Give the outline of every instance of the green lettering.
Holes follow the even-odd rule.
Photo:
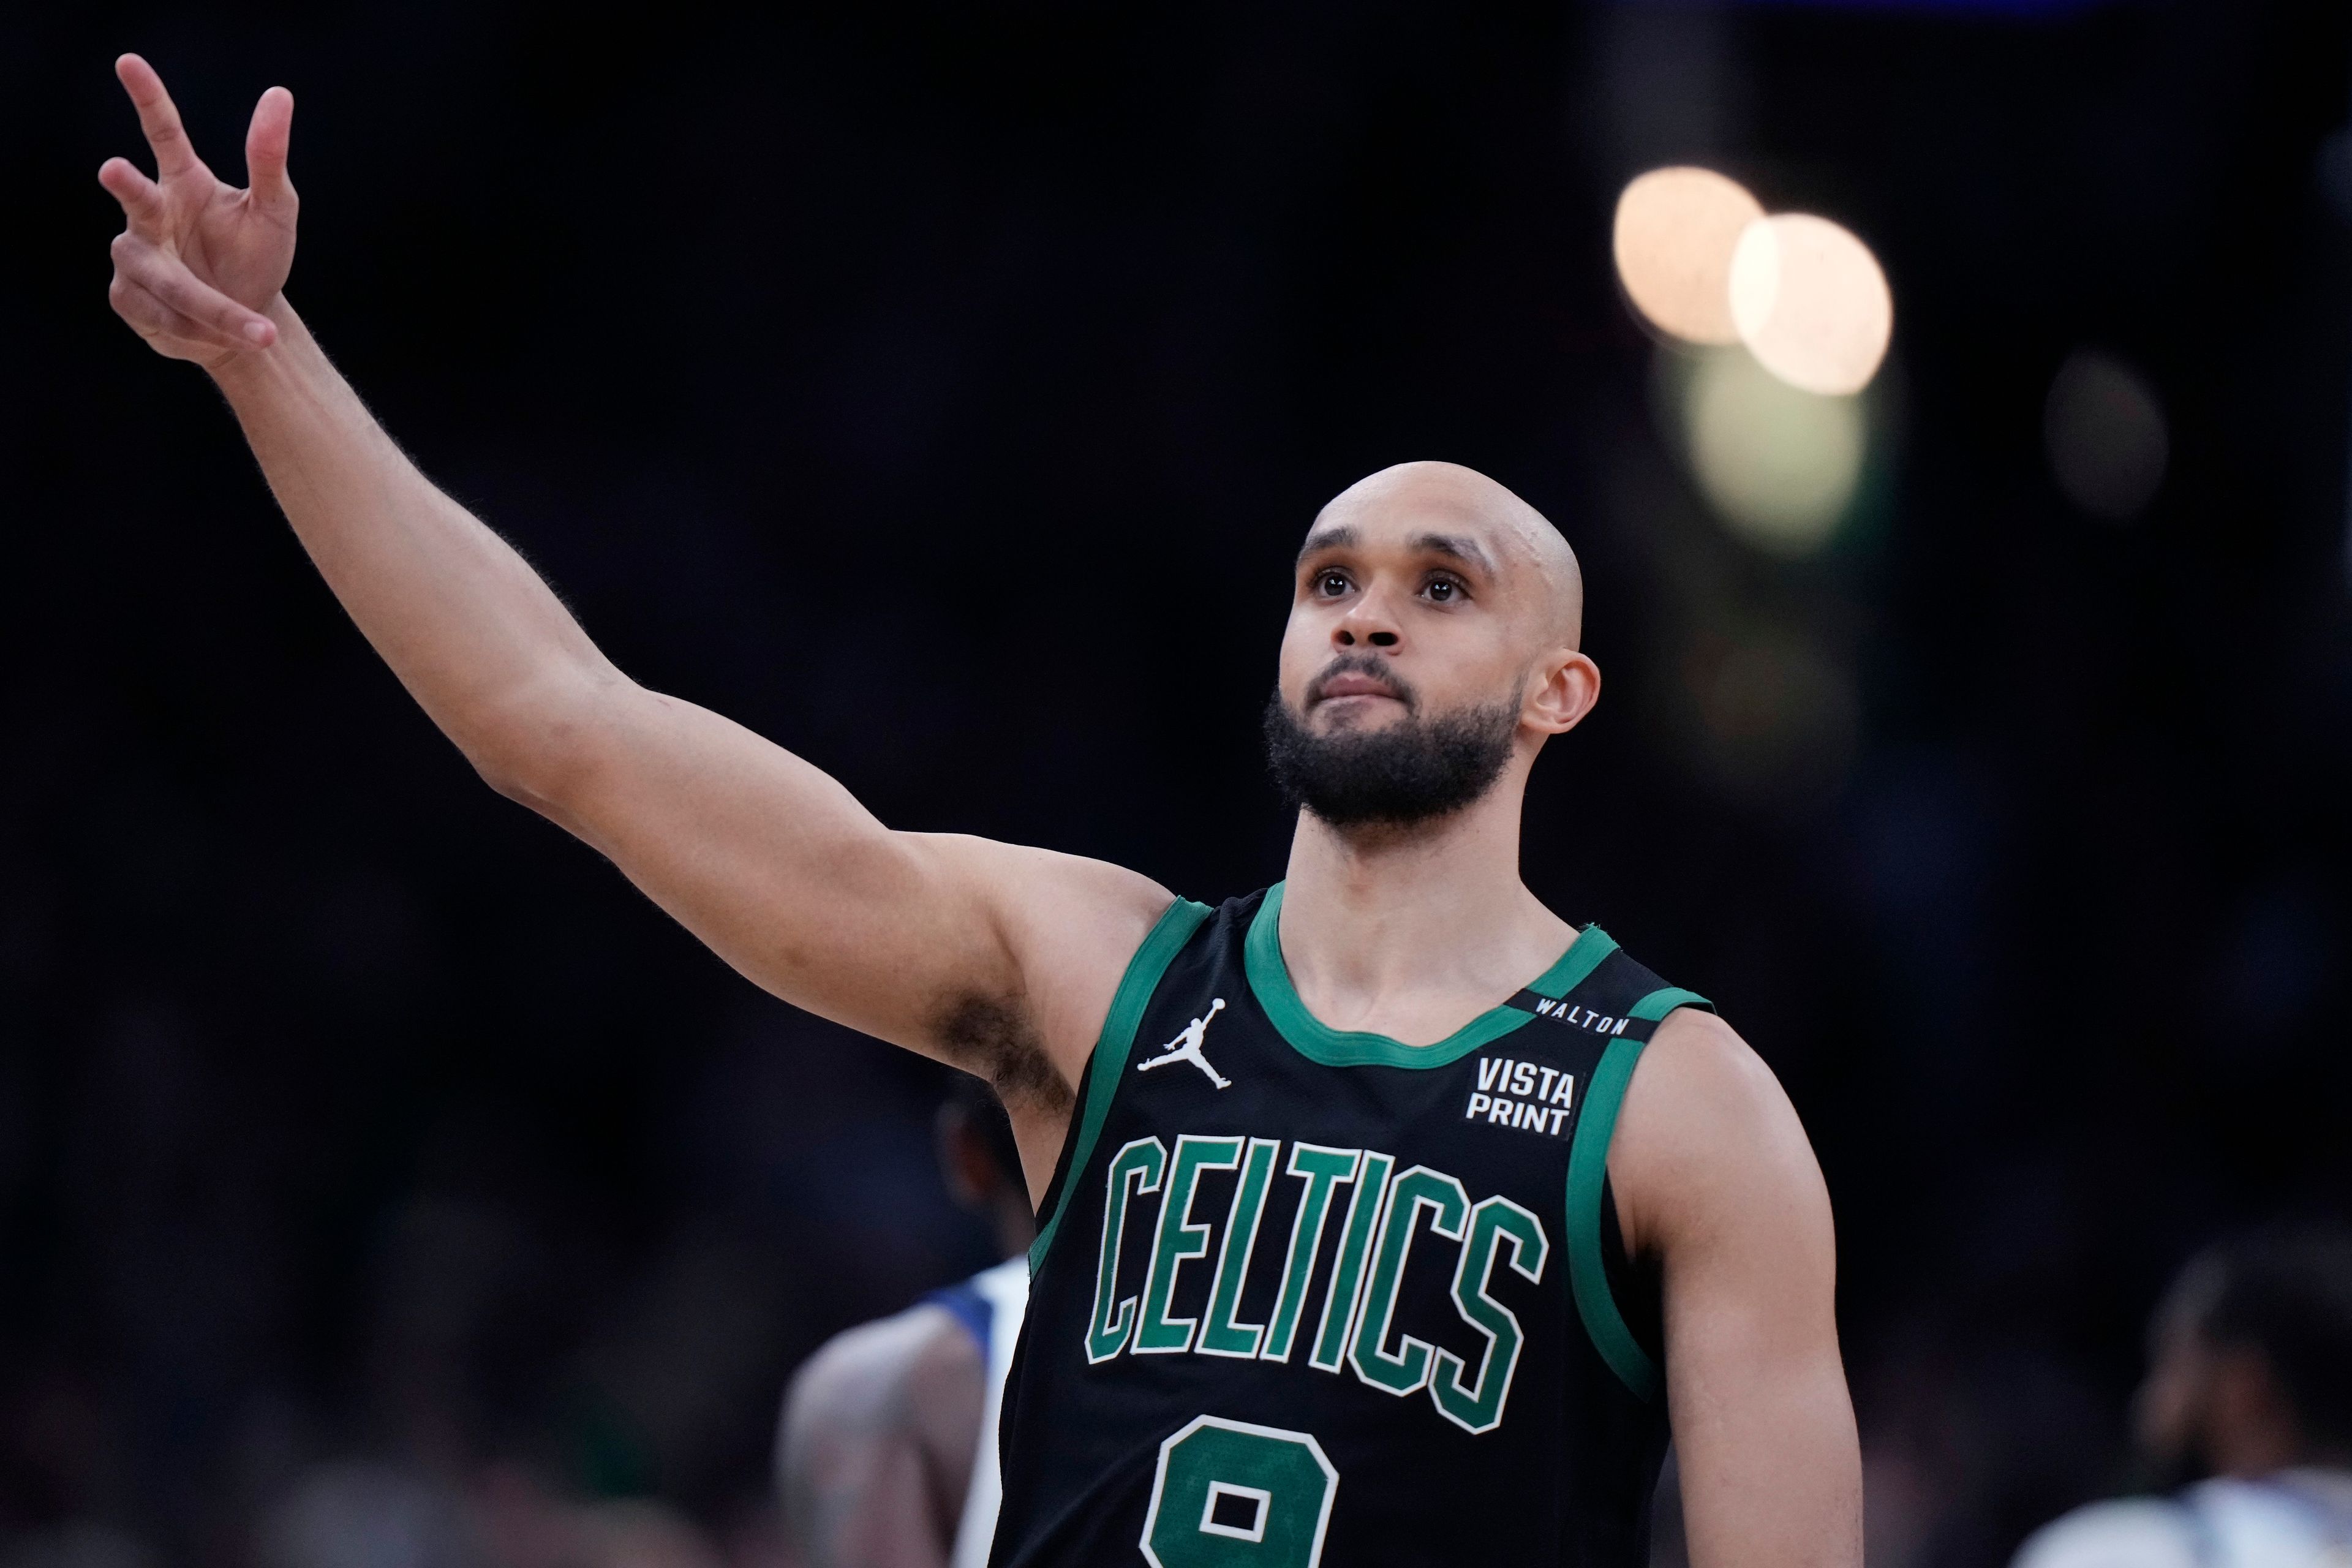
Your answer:
[[[1236,1322],[1234,1318],[1245,1284],[1249,1261],[1257,1236],[1280,1141],[1252,1138],[1225,1226],[1207,1313],[1195,1346],[1202,1353],[1243,1358],[1256,1356],[1265,1331],[1261,1326]]]
[[[1192,1223],[1190,1208],[1200,1173],[1204,1170],[1231,1169],[1240,1163],[1243,1138],[1183,1135],[1177,1142],[1162,1199],[1156,1237],[1133,1347],[1136,1353],[1176,1353],[1191,1349],[1196,1320],[1169,1316],[1179,1271],[1185,1261],[1206,1256],[1212,1227]]]
[[[1166,1152],[1157,1137],[1132,1141],[1117,1152],[1108,1170],[1095,1305],[1087,1347],[1090,1364],[1115,1357],[1126,1345],[1134,1316],[1135,1298],[1116,1300],[1117,1275],[1124,1224],[1131,1194],[1157,1191],[1165,1166]]]
[[[1431,1228],[1435,1234],[1458,1242],[1470,1204],[1458,1179],[1418,1165],[1396,1177],[1382,1225],[1377,1256],[1349,1350],[1349,1359],[1360,1378],[1370,1385],[1401,1396],[1418,1391],[1427,1380],[1431,1347],[1410,1335],[1401,1335],[1395,1353],[1386,1348],[1394,1307],[1421,1210],[1431,1210]]]
[[[1294,1222],[1276,1303],[1268,1325],[1261,1358],[1286,1363],[1291,1352],[1307,1291],[1327,1224],[1332,1194],[1338,1184],[1354,1182],[1362,1158],[1361,1151],[1300,1143],[1294,1145],[1286,1173],[1304,1178],[1307,1184]]]
[[[1499,1241],[1509,1244],[1508,1266],[1532,1285],[1540,1281],[1548,1254],[1548,1240],[1537,1215],[1499,1194],[1484,1200],[1474,1208],[1452,1288],[1459,1315],[1487,1341],[1476,1378],[1466,1387],[1463,1377],[1467,1366],[1460,1358],[1441,1348],[1434,1352],[1435,1370],[1428,1386],[1440,1414],[1475,1435],[1499,1426],[1524,1339],[1517,1316],[1488,1295],[1486,1289]]]
[[[1336,1373],[1341,1368],[1361,1286],[1364,1262],[1383,1202],[1394,1160],[1385,1154],[1365,1151],[1321,1317],[1317,1343],[1308,1365],[1319,1370]]]

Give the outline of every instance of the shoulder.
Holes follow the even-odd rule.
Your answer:
[[[967,1365],[975,1380],[983,1374],[982,1354],[970,1331],[947,1309],[926,1301],[896,1315],[850,1328],[825,1342],[803,1363],[792,1379],[785,1407],[785,1443],[823,1433],[871,1432],[906,1423],[916,1393],[933,1381],[951,1377]]]
[[[2318,1561],[2352,1498],[2352,1487],[2342,1471],[2288,1470],[2258,1479],[2215,1478],[2196,1484],[2180,1495],[2181,1512],[2193,1520],[2197,1531],[2228,1561],[2250,1563]]]
[[[1155,900],[1163,908],[1172,896],[1147,876],[1110,862],[1033,846],[1011,843],[967,834],[910,833],[904,836],[926,852],[984,875],[993,886],[1018,898],[1034,897],[1139,909]]]
[[[1016,970],[1021,994],[1008,1001],[1035,1036],[1066,1084],[1074,1085],[1096,1040],[1128,963],[1176,900],[1172,892],[1140,873],[1098,859],[962,835],[910,835],[925,853],[954,865],[965,884],[982,889],[982,908]]]
[[[946,1308],[929,1302],[835,1336],[803,1363],[788,1390],[773,1470],[788,1530],[811,1562],[940,1561],[970,1477],[983,1415],[987,1371],[971,1332]]]
[[[1766,1219],[1777,1227],[1827,1226],[1827,1198],[1812,1151],[1788,1096],[1765,1063],[1731,1026],[1709,1013],[1687,1007],[1671,1014],[1642,1053],[1625,1094],[1608,1160],[1630,1250],[1648,1252],[1725,1223]]]
[[[1143,874],[1098,859],[967,835],[911,835],[927,853],[955,864],[969,880],[985,889],[990,916],[1016,957],[1025,963],[1069,957],[1096,969],[1108,966],[1114,986],[1128,960],[1175,900],[1171,892]]]
[[[2012,1561],[2012,1568],[2196,1568],[2200,1560],[2190,1514],[2179,1505],[2157,1499],[2145,1498],[2102,1502],[2077,1509],[2038,1531],[2027,1540]]]
[[[1654,1037],[1644,1047],[1628,1092],[1628,1111],[1637,1098],[1659,1099],[1674,1094],[1687,1113],[1721,1115],[1744,1120],[1768,1115],[1788,1102],[1777,1079],[1759,1057],[1728,1023],[1699,1007],[1682,1007],[1670,1014],[1658,1026]]]

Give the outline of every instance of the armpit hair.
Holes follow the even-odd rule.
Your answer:
[[[1076,1097],[1047,1055],[1036,1032],[1022,1011],[1000,998],[968,995],[951,1001],[943,1010],[936,1031],[950,1062],[987,1080],[1005,1106],[1051,1114],[1066,1114]]]

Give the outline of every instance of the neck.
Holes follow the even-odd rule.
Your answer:
[[[1302,810],[1290,852],[1280,927],[1281,946],[1295,985],[1311,1013],[1332,1027],[1382,1033],[1412,1044],[1434,1043],[1538,976],[1564,952],[1574,932],[1528,891],[1517,871],[1523,768],[1512,768],[1480,801],[1447,817],[1411,827],[1337,828]]]

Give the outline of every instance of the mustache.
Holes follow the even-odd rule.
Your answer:
[[[1412,714],[1419,710],[1418,693],[1378,656],[1365,653],[1345,653],[1339,655],[1309,681],[1304,691],[1304,707],[1309,710],[1324,700],[1329,682],[1342,675],[1359,675],[1378,682]]]

